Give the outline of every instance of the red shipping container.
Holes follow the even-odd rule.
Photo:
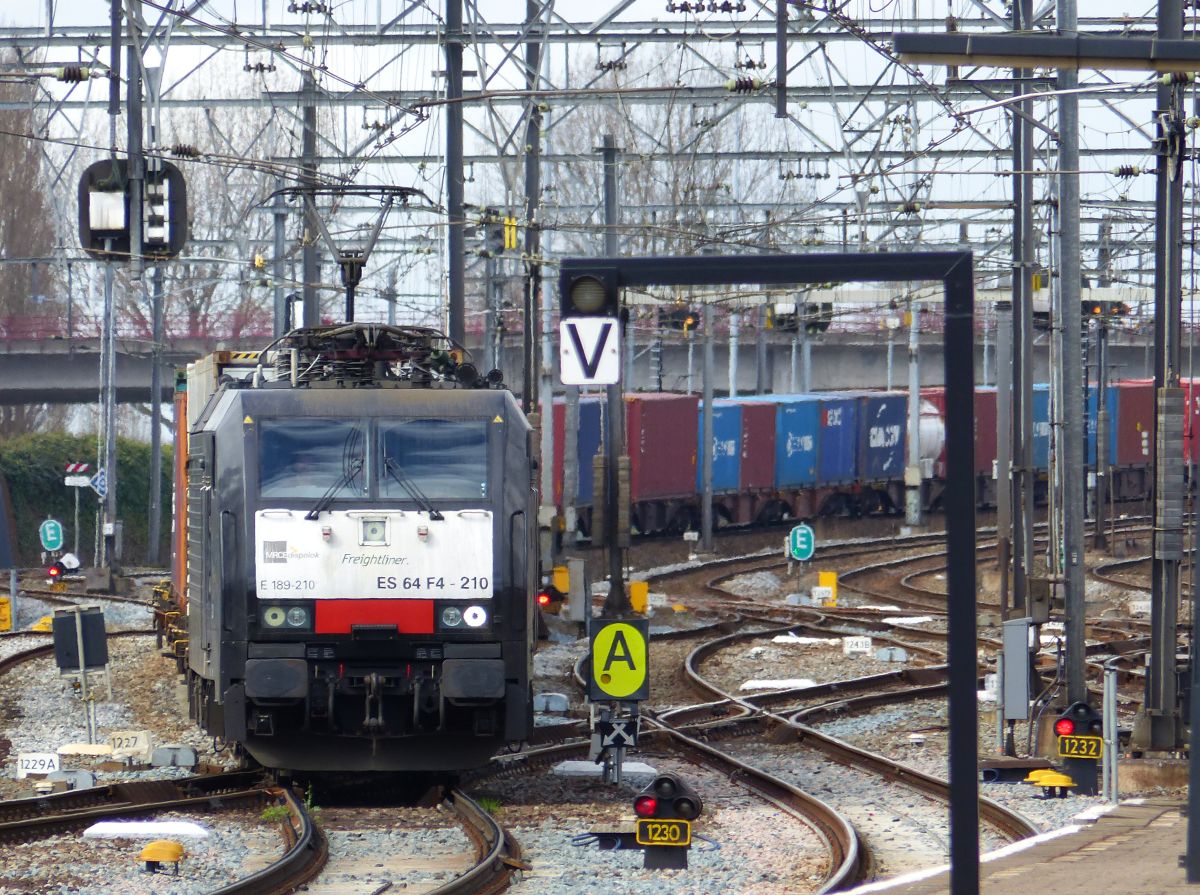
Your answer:
[[[1127,380],[1115,383],[1113,387],[1117,393],[1116,433],[1117,455],[1113,462],[1117,466],[1140,467],[1154,464],[1154,446],[1153,433],[1155,409],[1155,392],[1152,380]]]
[[[552,406],[552,424],[553,456],[552,460],[553,504],[557,507],[563,507],[562,495],[563,491],[564,466],[565,422],[565,404],[563,400],[554,400]]]
[[[657,499],[693,496],[696,492],[696,458],[698,442],[698,396],[660,393],[626,395],[626,433],[630,465],[630,489],[632,502]]]
[[[997,392],[995,388],[976,388],[974,395],[974,469],[977,475],[992,476],[997,455]]]
[[[777,404],[770,402],[741,402],[742,424],[740,486],[741,490],[770,489],[774,486],[776,415]]]
[[[996,417],[997,393],[994,387],[977,387],[974,394],[974,473],[991,477],[997,455],[997,422]],[[945,420],[945,386],[921,388],[922,401],[928,401],[935,406],[944,424]],[[946,463],[945,447],[944,446],[935,464],[935,475],[944,476]]]
[[[1185,390],[1186,405],[1184,419],[1184,446],[1185,460],[1189,463],[1194,463],[1198,454],[1197,447],[1197,442],[1200,438],[1200,379],[1190,379],[1182,381],[1181,385]]]

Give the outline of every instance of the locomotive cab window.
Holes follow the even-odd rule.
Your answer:
[[[383,421],[379,423],[380,457],[378,476],[381,497],[404,500],[454,500],[477,501],[488,499],[487,470],[487,427],[482,420],[458,420],[441,418]]]
[[[281,419],[261,421],[259,449],[260,494],[268,498],[320,498],[332,492],[331,498],[361,496],[366,491],[366,445],[363,426],[357,421],[329,419]]]

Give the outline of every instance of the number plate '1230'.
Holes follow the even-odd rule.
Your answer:
[[[638,819],[636,829],[636,843],[645,846],[689,846],[691,841],[691,826],[690,821],[669,819]]]
[[[1103,741],[1101,737],[1091,736],[1059,736],[1057,743],[1059,757],[1101,759],[1103,752]]]

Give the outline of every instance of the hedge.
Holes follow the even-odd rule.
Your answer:
[[[0,441],[0,474],[8,483],[17,537],[16,560],[23,568],[39,565],[42,553],[37,531],[41,521],[51,516],[63,524],[66,549],[74,549],[74,494],[78,489],[80,507],[79,558],[86,567],[93,563],[98,497],[90,488],[76,489],[64,485],[65,467],[68,462],[89,462],[95,471],[96,436],[60,433],[33,433]],[[130,566],[145,565],[148,554],[149,520],[150,444],[119,438],[117,444],[118,515],[123,524],[123,565]],[[172,447],[169,443],[162,446],[161,529],[159,533],[159,566],[169,566],[172,495]]]

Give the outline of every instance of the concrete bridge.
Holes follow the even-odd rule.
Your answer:
[[[99,399],[99,340],[94,339],[0,342],[0,404],[58,403],[96,403]],[[888,334],[884,332],[829,332],[806,338],[810,339],[811,391],[883,387],[888,381]],[[118,339],[116,384],[118,402],[149,402],[152,359],[148,342]],[[1112,378],[1144,378],[1152,376],[1152,354],[1148,335],[1117,329],[1109,337]],[[162,355],[162,392],[164,400],[170,400],[175,374],[189,362],[215,349],[252,350],[264,347],[270,340],[262,339],[250,344],[185,340],[172,343]],[[800,370],[802,350],[793,348],[792,334],[769,330],[767,336],[769,389],[777,394],[790,391],[793,352]],[[687,391],[689,379],[689,348],[681,333],[672,332],[662,349],[662,389],[668,391]],[[942,385],[942,333],[926,333],[920,338],[921,385]],[[737,384],[739,394],[752,394],[756,386],[756,333],[742,333],[737,354]],[[651,390],[656,380],[653,353],[645,342],[635,344],[634,382],[625,386],[631,390]],[[976,383],[995,384],[995,346],[976,336]],[[907,334],[896,333],[891,351],[893,386],[902,389],[907,383]],[[506,343],[502,368],[509,386],[519,391],[522,382],[520,345]],[[729,342],[724,336],[715,347],[714,389],[719,393],[728,392]],[[1039,333],[1035,350],[1035,380],[1049,381],[1048,333]],[[701,390],[702,345],[697,337],[691,345],[691,390]],[[982,376],[986,353],[988,373]]]

